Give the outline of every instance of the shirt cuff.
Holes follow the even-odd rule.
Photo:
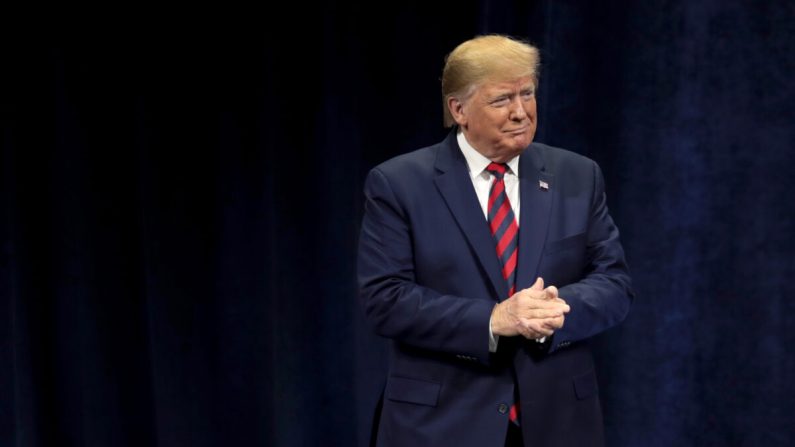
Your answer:
[[[491,319],[490,318],[489,325],[489,352],[494,354],[497,350],[498,345],[499,337],[494,335],[492,329]]]

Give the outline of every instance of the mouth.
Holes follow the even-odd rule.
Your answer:
[[[527,131],[527,127],[524,127],[516,129],[508,130],[507,130],[504,132],[513,135],[518,135],[526,132]]]

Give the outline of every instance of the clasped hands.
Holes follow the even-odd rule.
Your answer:
[[[491,315],[491,327],[493,335],[510,337],[520,335],[528,339],[538,339],[550,336],[557,330],[563,327],[565,316],[570,310],[570,306],[562,299],[558,297],[558,289],[554,286],[544,287],[543,279],[539,277],[531,287],[520,291],[495,306]]]

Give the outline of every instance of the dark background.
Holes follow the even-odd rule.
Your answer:
[[[795,6],[789,1],[698,1],[592,2],[465,1],[448,3],[294,6],[289,12],[197,11],[137,20],[125,11],[81,21],[66,19],[3,29],[0,63],[2,175],[0,235],[0,446],[364,446],[386,367],[385,344],[367,330],[356,299],[355,260],[364,176],[376,163],[443,138],[439,81],[444,56],[457,44],[479,33],[500,32],[530,39],[543,51],[537,140],[570,149],[595,159],[605,171],[610,209],[621,231],[639,297],[625,323],[595,339],[608,442],[612,446],[728,445],[793,445],[795,438],[794,220],[795,104]],[[3,25],[14,25],[17,17],[6,14]]]

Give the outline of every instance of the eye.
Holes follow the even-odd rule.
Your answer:
[[[530,99],[535,96],[535,91],[531,89],[529,89],[521,92],[523,98],[526,99]]]
[[[490,104],[497,107],[507,105],[509,102],[509,98],[506,96],[501,96],[492,100]]]

